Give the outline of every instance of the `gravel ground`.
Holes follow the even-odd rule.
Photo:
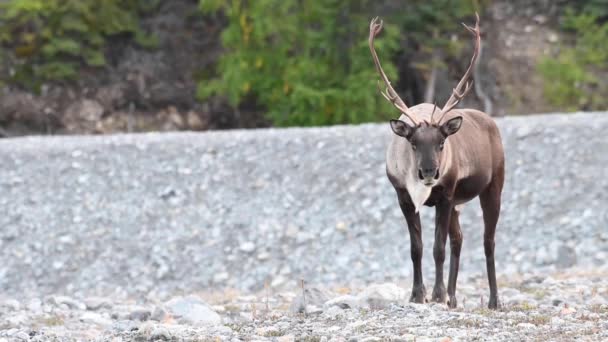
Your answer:
[[[327,319],[326,300],[306,316],[291,315],[285,306],[297,295],[300,279],[305,279],[310,289],[362,291],[371,283],[393,282],[409,296],[411,273],[408,234],[393,191],[384,173],[385,148],[391,133],[388,125],[341,126],[325,128],[130,135],[87,137],[35,137],[0,140],[0,226],[0,308],[0,340],[29,336],[83,339],[80,332],[104,339],[142,339],[167,338],[188,339],[261,335],[305,338],[381,336],[386,339],[434,338],[515,340],[572,334],[605,340],[608,263],[608,178],[605,171],[608,164],[607,113],[582,114],[529,116],[498,119],[507,155],[507,176],[496,242],[497,274],[503,285],[499,290],[505,305],[500,313],[482,311],[481,298],[487,295],[481,214],[476,199],[464,208],[460,219],[464,238],[458,294],[472,305],[451,312],[439,305],[410,305],[395,297],[381,310],[356,307]],[[200,295],[220,315],[220,321],[203,328],[179,320],[166,322],[166,306],[179,295]],[[423,265],[426,286],[433,283],[432,238],[432,208],[422,209],[425,250]],[[229,310],[248,305],[242,297],[265,292],[276,305],[263,320],[252,313],[257,310]],[[218,304],[209,292],[241,294]],[[92,310],[84,303],[92,298],[110,303]],[[532,294],[525,292],[524,282],[543,285]],[[141,309],[151,311],[146,317],[122,317]],[[242,321],[231,321],[233,311],[248,317]],[[517,318],[516,312],[545,318]],[[495,330],[509,335],[485,335]]]
[[[569,272],[568,276],[561,274],[515,277],[499,280],[503,303],[498,311],[489,311],[479,293],[485,286],[485,280],[469,281],[459,285],[459,309],[448,309],[446,304],[407,304],[408,291],[394,283],[375,284],[363,289],[322,289],[311,287],[298,292],[268,293],[243,295],[233,291],[194,294],[161,302],[153,298],[139,301],[117,301],[110,298],[89,297],[81,300],[63,296],[48,296],[21,301],[6,299],[0,302],[0,341],[26,340],[37,341],[270,341],[521,341],[604,341],[608,339],[608,274]]]

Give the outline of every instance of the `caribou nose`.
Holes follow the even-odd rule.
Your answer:
[[[419,168],[418,172],[418,176],[420,180],[428,179],[432,178],[437,179],[439,178],[439,169],[437,168]]]

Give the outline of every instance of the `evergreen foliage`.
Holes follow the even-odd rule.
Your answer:
[[[139,45],[146,47],[154,47],[156,43],[154,37],[148,36],[141,30],[139,22],[139,13],[153,8],[159,1],[130,0],[9,0],[0,4],[0,42],[12,57],[18,61],[11,81],[35,90],[45,81],[73,80],[77,75],[81,66],[101,67],[106,64],[104,49],[108,37],[129,33]]]
[[[595,76],[608,71],[608,22],[602,22],[600,16],[608,14],[608,0],[593,0],[584,5],[578,12],[572,9],[567,10],[564,16],[563,25],[565,29],[573,33],[575,38],[575,47],[562,47],[557,58],[544,58],[539,64],[538,68],[545,81],[544,94],[551,103],[572,111],[582,108],[586,110],[594,110],[605,109],[608,104],[608,99],[604,96],[608,91],[608,84]],[[599,7],[605,11],[598,10]]]
[[[201,80],[198,89],[199,99],[205,99],[216,94],[225,95],[234,107],[252,96],[266,108],[269,117],[275,125],[320,125],[367,122],[393,117],[398,113],[376,92],[378,77],[371,58],[367,41],[370,20],[379,6],[378,1],[358,0],[346,1],[330,0],[321,2],[312,0],[258,0],[254,1],[232,0],[201,0],[201,7],[206,14],[222,12],[229,22],[221,37],[225,52],[220,60],[215,78]],[[426,0],[428,1],[386,2],[386,6],[397,6],[385,16],[384,30],[376,40],[376,47],[386,72],[394,84],[399,80],[392,58],[405,48],[410,48],[406,41],[416,42],[428,51],[438,47],[445,48],[454,45],[448,37],[463,31],[458,25],[462,18],[472,15],[479,4],[475,1]],[[421,69],[428,68],[428,62],[415,66]]]

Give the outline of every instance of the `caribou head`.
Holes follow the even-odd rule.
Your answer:
[[[400,120],[390,120],[391,127],[394,133],[408,140],[414,153],[417,169],[417,177],[427,186],[433,186],[440,177],[440,164],[445,160],[444,153],[445,144],[448,137],[459,130],[463,119],[461,115],[448,120],[442,124],[430,124],[426,122],[416,125],[412,125]]]
[[[468,81],[471,75],[473,67],[478,55],[480,44],[479,16],[477,15],[476,26],[472,28],[464,24],[465,28],[475,36],[475,49],[469,67],[458,84],[453,90],[451,96],[438,114],[438,120],[433,120],[438,107],[434,106],[431,113],[414,113],[405,104],[393,88],[381,65],[377,54],[374,48],[374,39],[381,30],[383,23],[376,18],[370,23],[369,45],[375,65],[386,87],[385,91],[380,90],[382,95],[412,122],[410,123],[400,120],[391,120],[390,124],[393,132],[409,141],[414,152],[417,168],[417,178],[428,186],[433,186],[440,177],[440,166],[444,158],[444,149],[448,137],[456,133],[460,128],[463,120],[462,116],[453,117],[443,122],[445,115],[452,110],[471,89],[472,81]],[[429,121],[421,119],[420,117],[430,117]]]

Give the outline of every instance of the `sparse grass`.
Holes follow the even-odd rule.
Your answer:
[[[537,307],[525,301],[521,303],[508,308],[507,309],[506,311],[515,311],[524,312],[531,311],[537,309]]]
[[[596,314],[584,314],[577,317],[578,320],[592,322],[597,322],[601,320],[601,319],[600,315]]]
[[[486,307],[480,307],[475,309],[472,312],[483,316],[492,316],[495,311],[491,310]]]
[[[549,324],[548,323],[552,320],[551,319],[549,316],[545,315],[534,315],[530,317],[529,316],[526,323],[530,323],[536,325],[536,326]]]
[[[44,325],[45,326],[59,326],[64,324],[64,320],[62,317],[56,316],[48,316],[50,317],[45,317],[40,319],[40,323]]]
[[[284,334],[286,333],[280,330],[272,330],[267,332],[263,335],[266,337],[278,337],[286,335]]]
[[[534,286],[535,287],[523,286],[517,286],[514,288],[517,288],[520,292],[528,294],[533,296],[535,299],[540,300],[545,298],[549,293],[546,289]]]
[[[370,310],[363,308],[361,309],[359,309],[359,313],[362,315],[367,315],[370,311]]]
[[[591,328],[587,328],[579,332],[580,335],[594,335],[600,332],[601,331],[598,327],[595,327]]]
[[[224,309],[229,313],[237,313],[241,311],[241,309],[239,305],[238,305],[230,304],[232,305],[228,305],[224,306]]]
[[[599,314],[608,314],[608,305],[599,304],[595,304],[590,306],[589,309],[591,312]]]
[[[547,290],[543,289],[535,289],[531,294],[533,295],[535,299],[540,300],[541,300],[547,297],[548,293],[549,294]]]
[[[242,332],[243,328],[243,326],[237,324],[231,323],[223,325],[229,328],[233,331],[238,333]]]
[[[459,318],[452,321],[450,322],[456,327],[476,328],[480,328],[484,326],[483,325],[481,321],[470,318]]]
[[[304,342],[319,342],[321,341],[321,337],[317,336],[303,336],[296,338],[297,341]]]

